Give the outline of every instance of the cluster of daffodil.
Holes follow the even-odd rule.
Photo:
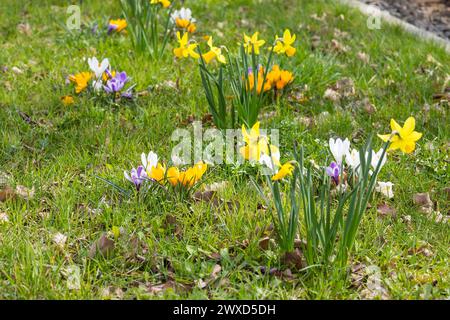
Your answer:
[[[158,161],[158,155],[151,151],[148,154],[142,153],[141,158],[142,164],[136,168],[133,168],[130,173],[124,170],[124,175],[127,180],[134,184],[137,191],[139,191],[145,182],[155,182],[162,186],[172,186],[175,190],[188,191],[199,182],[207,170],[207,164],[201,161],[190,167],[183,169],[181,169],[176,166],[172,166],[167,169],[165,165]]]
[[[117,72],[112,70],[108,59],[106,58],[100,62],[96,57],[88,58],[88,64],[91,71],[85,71],[72,75],[68,76],[68,82],[75,84],[75,93],[80,94],[84,91],[90,90],[97,94],[104,93],[108,96],[112,97],[115,102],[117,98],[124,98],[131,99],[133,96],[132,92],[134,85],[125,89],[126,84],[129,82],[129,78],[125,72]],[[62,102],[66,105],[74,104],[74,98],[70,94],[65,96],[61,97]]]
[[[269,169],[272,174],[272,180],[275,181],[281,180],[287,176],[291,175],[294,168],[292,160],[281,165],[280,158],[280,152],[278,148],[270,143],[270,138],[260,133],[260,123],[256,122],[250,130],[249,132],[243,124],[242,128],[242,132],[244,145],[240,148],[240,152],[244,159],[248,160],[253,165],[257,163]]]
[[[257,32],[250,36],[244,33],[243,40],[240,44],[240,49],[236,52],[224,47],[213,46],[213,40],[211,36],[207,36],[208,49],[204,52],[201,48],[201,43],[190,40],[187,33],[177,35],[179,46],[172,51],[177,58],[187,58],[200,59],[200,73],[205,94],[215,125],[221,129],[225,129],[230,126],[235,127],[237,123],[243,123],[250,128],[256,123],[260,109],[267,100],[263,93],[273,89],[275,93],[274,97],[280,97],[279,93],[283,92],[294,80],[294,75],[291,71],[279,68],[282,56],[289,57],[295,56],[296,50],[294,46],[296,36],[286,29],[282,38],[276,36],[272,46],[264,48],[266,41],[259,38],[259,33]],[[206,67],[214,60],[219,61],[219,70]],[[224,97],[230,96],[229,89],[233,98],[230,104]],[[279,62],[272,65],[272,60],[276,60],[274,54],[279,56]]]
[[[309,266],[319,264],[325,266],[335,262],[342,267],[347,265],[350,252],[353,247],[359,225],[374,191],[378,191],[388,198],[394,197],[391,182],[378,182],[377,178],[387,159],[387,152],[401,150],[404,154],[415,151],[416,143],[423,135],[415,130],[415,118],[409,117],[402,128],[393,118],[391,122],[392,133],[379,136],[386,144],[377,152],[372,149],[371,139],[359,150],[351,148],[349,139],[329,139],[329,147],[334,160],[327,168],[304,162],[303,149],[294,152],[295,161],[288,162],[284,168],[278,164],[278,173],[266,180],[272,193],[272,199],[267,201],[273,201],[276,213],[273,217],[279,238],[279,244],[282,251],[289,252],[294,251],[294,242],[300,231],[298,225],[304,226],[305,233],[301,238],[307,240],[302,250]],[[243,153],[247,159],[256,158],[259,154],[259,162],[270,168],[276,163],[277,157],[271,159],[261,152],[260,140],[267,141],[266,137],[261,139],[257,127],[249,134],[243,131],[247,146],[256,145],[256,153],[250,153],[243,149]],[[288,178],[285,185],[280,182],[282,178]],[[337,205],[329,205],[335,201]],[[265,193],[259,188],[262,195]],[[333,188],[337,192],[331,192]]]

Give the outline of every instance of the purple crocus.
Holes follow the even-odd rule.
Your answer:
[[[126,72],[122,72],[118,73],[114,78],[108,70],[104,71],[107,73],[110,78],[111,79],[107,81],[106,86],[104,86],[104,90],[108,93],[114,93],[119,92],[121,91],[128,80],[128,78],[126,74]]]
[[[330,166],[326,168],[326,174],[331,177],[336,184],[337,186],[339,183],[340,169],[338,164],[335,162],[331,162]]]
[[[144,180],[148,178],[144,167],[140,165],[137,169],[133,168],[132,168],[131,172],[131,176],[127,171],[124,171],[124,175],[127,180],[131,182],[135,185],[137,191],[139,191],[142,183],[144,182]]]

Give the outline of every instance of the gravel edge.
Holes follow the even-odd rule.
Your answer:
[[[373,5],[366,4],[355,0],[337,0],[342,3],[358,9],[366,15],[371,16],[380,17],[389,23],[401,26],[405,30],[419,37],[420,38],[432,41],[441,46],[450,54],[450,41],[440,37],[433,33],[419,28],[392,15],[389,12],[381,10]]]

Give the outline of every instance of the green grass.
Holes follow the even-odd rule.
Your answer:
[[[171,44],[163,60],[157,63],[135,54],[127,37],[119,36],[98,38],[86,32],[70,34],[61,27],[67,17],[59,1],[8,1],[3,3],[0,15],[0,66],[8,66],[9,72],[0,72],[0,171],[12,174],[12,185],[34,186],[37,194],[31,199],[0,202],[0,212],[6,212],[10,221],[0,225],[0,299],[100,299],[106,287],[121,288],[124,298],[261,299],[359,299],[362,293],[340,279],[303,271],[294,273],[294,279],[288,281],[258,272],[260,266],[279,267],[279,253],[275,245],[265,252],[259,248],[255,229],[267,227],[271,222],[270,212],[256,209],[260,198],[243,173],[226,167],[216,167],[206,183],[230,181],[221,198],[239,202],[239,209],[211,208],[205,203],[125,199],[94,176],[98,175],[125,186],[123,171],[138,163],[141,152],[155,151],[164,159],[169,159],[173,145],[168,138],[174,129],[188,127],[182,121],[192,114],[199,119],[208,111],[196,63],[192,61],[174,61]],[[449,253],[450,232],[448,224],[435,222],[417,209],[411,198],[416,192],[428,192],[442,214],[447,215],[450,208],[445,188],[449,186],[449,133],[448,104],[435,105],[433,94],[442,92],[449,75],[450,57],[443,49],[415,38],[396,27],[383,25],[381,30],[367,30],[365,17],[356,11],[330,1],[260,1],[240,0],[236,1],[185,1],[199,21],[197,35],[214,34],[215,43],[234,47],[245,31],[248,35],[257,30],[266,41],[289,27],[297,36],[297,55],[288,64],[296,73],[295,87],[308,86],[308,101],[301,104],[284,101],[279,106],[267,105],[262,112],[276,111],[272,118],[262,118],[262,127],[280,129],[283,160],[287,160],[294,142],[304,145],[306,156],[321,164],[327,158],[327,141],[330,136],[350,137],[357,145],[372,133],[388,133],[390,117],[402,122],[410,115],[416,116],[417,130],[425,133],[413,155],[390,155],[379,179],[395,183],[395,198],[389,204],[397,209],[397,218],[379,218],[375,205],[383,200],[377,196],[362,221],[352,261],[380,267],[382,283],[393,299],[448,298],[450,294]],[[63,107],[59,99],[70,90],[63,84],[68,74],[88,69],[86,57],[109,58],[114,67],[131,75],[139,91],[181,77],[180,92],[169,88],[155,89],[131,106],[115,109],[96,103],[87,97],[76,97],[76,105]],[[83,23],[98,22],[102,28],[109,18],[121,16],[118,1],[82,1]],[[113,256],[88,259],[89,245],[114,226],[122,227],[127,233],[117,240]],[[337,106],[322,97],[326,89],[345,76],[353,79],[357,93]],[[62,270],[72,265],[80,267],[81,285],[80,290],[69,290]],[[148,286],[172,280],[185,284],[190,290],[166,290],[157,296],[149,293]],[[207,280],[217,262],[222,268],[217,280],[203,289],[191,285],[200,279]],[[130,258],[133,252],[130,240],[137,236],[147,247],[142,259]],[[68,236],[65,250],[59,250],[51,239],[57,231]],[[365,97],[377,108],[370,115],[358,106]],[[347,52],[334,52],[331,43],[334,38],[347,47]],[[31,27],[31,36],[18,32],[16,25],[27,22]],[[412,254],[410,250],[424,244],[432,255]],[[176,216],[179,232],[165,222],[167,215]],[[19,111],[26,112],[38,125],[30,125],[19,116]],[[359,51],[371,56],[367,64],[356,57]],[[315,125],[308,127],[300,120],[305,117],[313,118]],[[312,36],[320,36],[320,45],[312,49]],[[207,257],[213,253],[221,253],[220,263]],[[89,214],[81,207],[99,209],[96,214]],[[10,71],[13,65],[24,71],[21,75]],[[245,239],[250,243],[245,249],[239,246]],[[336,35],[336,30],[347,32],[348,36]],[[403,221],[405,215],[411,216],[410,224]],[[423,112],[425,104],[430,106],[430,112]]]

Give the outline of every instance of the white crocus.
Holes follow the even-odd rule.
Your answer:
[[[100,79],[105,71],[110,66],[109,61],[107,58],[103,59],[101,63],[99,63],[98,59],[95,57],[93,57],[88,59],[88,63],[90,68],[93,73],[94,71],[95,77],[96,79]]]
[[[350,151],[347,151],[346,156],[346,162],[354,171],[360,167],[360,155],[358,150],[356,149],[352,149],[350,153]]]
[[[346,138],[343,142],[340,138],[336,139],[330,138],[329,143],[330,150],[334,157],[336,161],[339,165],[342,165],[342,162],[344,157],[348,152],[349,154],[350,146],[350,141]]]
[[[197,20],[192,17],[192,13],[190,9],[188,8],[182,8],[179,10],[175,10],[171,15],[171,22],[174,23],[176,22],[176,19],[181,19],[191,21],[189,22],[193,23]]]
[[[376,186],[375,191],[376,191],[382,194],[386,197],[390,199],[394,197],[393,189],[393,185],[395,185],[391,182],[383,182],[379,181]]]
[[[267,167],[272,170],[273,170],[274,167],[272,159],[269,155],[265,154],[261,154],[259,161],[260,164]]]
[[[156,168],[158,163],[158,158],[157,154],[152,151],[150,151],[146,157],[146,154],[144,153],[141,154],[141,158],[142,164],[145,169],[147,172],[151,172],[152,167],[153,168]]]
[[[376,152],[372,150],[372,154],[371,165],[375,171],[379,162],[381,158],[383,151],[383,149],[381,149],[377,152]],[[387,154],[386,152],[381,162],[380,169],[383,167],[387,160]]]

